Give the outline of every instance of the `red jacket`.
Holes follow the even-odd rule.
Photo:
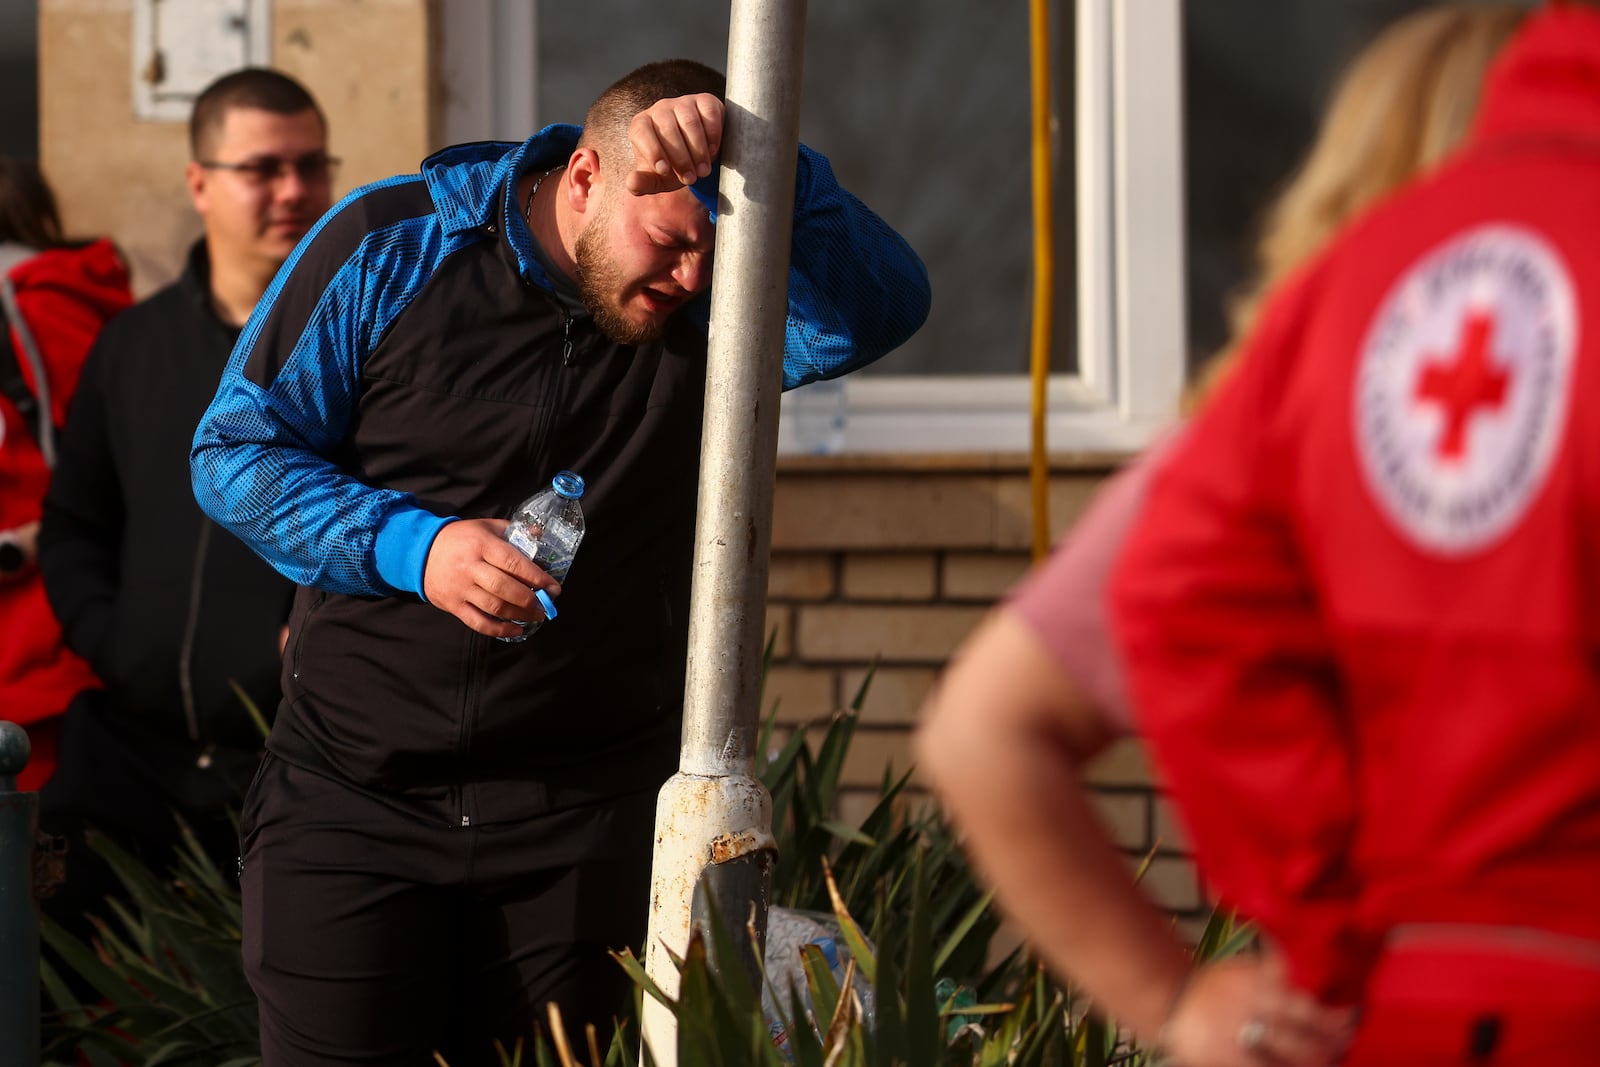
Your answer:
[[[102,239],[81,247],[60,248],[42,252],[15,266],[8,275],[15,289],[18,307],[41,352],[49,379],[54,425],[61,426],[89,348],[107,318],[131,304],[126,268],[113,245]],[[38,568],[31,568],[20,577],[0,583],[0,718],[28,725],[61,712],[76,692],[97,683],[86,665],[63,646],[59,629],[46,601]],[[38,520],[49,474],[35,438],[9,398],[0,393],[0,531]],[[10,339],[30,388],[38,390],[14,329]]]
[[[1235,374],[1177,445],[1113,574],[1110,605],[1140,726],[1187,822],[1203,872],[1223,897],[1257,918],[1284,947],[1298,982],[1334,999],[1356,998],[1386,931],[1400,922],[1431,921],[1529,925],[1600,939],[1600,503],[1600,11],[1558,7],[1533,16],[1492,70],[1474,135],[1461,155],[1366,216],[1271,300]]]

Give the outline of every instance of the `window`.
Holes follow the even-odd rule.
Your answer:
[[[1052,60],[1056,99],[1056,316],[1048,439],[1052,451],[1132,451],[1174,416],[1185,372],[1225,340],[1224,299],[1246,274],[1256,216],[1309,141],[1333,73],[1371,33],[1421,0],[1309,0],[1266,5],[1257,0],[1079,0],[1054,9]],[[1027,448],[1032,239],[1027,5],[1020,3],[954,5],[935,9],[888,0],[812,0],[808,9],[801,138],[829,156],[842,181],[910,238],[929,266],[936,302],[928,326],[904,348],[847,380],[842,396],[823,387],[787,394],[780,447],[797,452],[796,409],[848,410],[841,446],[847,451],[1023,451]],[[650,59],[682,55],[725,68],[728,6],[720,0],[679,0],[668,15],[644,16],[630,0],[539,3],[536,20],[511,0],[460,0],[445,28],[448,139],[519,138],[547,120],[574,121],[607,79]],[[486,94],[501,105],[477,105],[476,128],[449,125]]]
[[[800,137],[828,155],[843,182],[907,235],[929,266],[936,300],[928,326],[906,346],[846,382],[844,448],[851,451],[1026,450],[1032,244],[1028,8],[1022,3],[955,5],[932,10],[891,0],[836,0],[809,5]],[[1105,57],[1115,34],[1130,49],[1161,47],[1156,34],[1128,35],[1112,22],[1125,0],[1090,0],[1056,29],[1053,62],[1059,124],[1056,140],[1057,306],[1052,446],[1120,450],[1138,447],[1150,431],[1147,408],[1165,414],[1173,400],[1141,398],[1118,382],[1158,393],[1160,373],[1134,372],[1105,350],[1079,363],[1074,311],[1076,178],[1075,57],[1091,47],[1096,56],[1093,135],[1107,141],[1094,149],[1106,166],[1093,185],[1099,219],[1083,236],[1093,247],[1097,272],[1145,270],[1150,280],[1169,273],[1174,316],[1182,317],[1175,245],[1156,251],[1152,266],[1109,260],[1114,193],[1108,161],[1114,92],[1135,108],[1166,107],[1165,122],[1142,115],[1129,125],[1152,132],[1127,146],[1142,158],[1166,131],[1168,155],[1177,153],[1175,58],[1166,61],[1167,78],[1120,79]],[[548,3],[540,6],[540,98],[548,116],[577,114],[597,89],[594,71],[620,71],[661,55],[680,54],[725,67],[728,8],[709,0],[675,5],[674,17],[598,43],[592,27],[639,21],[625,0],[579,5]],[[1161,164],[1171,208],[1126,212],[1135,238],[1171,219],[1165,239],[1180,240],[1174,167]],[[1182,325],[1167,315],[1165,353],[1174,398],[1182,364]],[[827,385],[787,395],[780,447],[797,451],[793,415]],[[1169,23],[1169,46],[1176,49],[1177,0],[1143,0]],[[1147,300],[1131,342],[1160,332]],[[1102,343],[1117,337],[1110,310],[1090,317]],[[1091,297],[1113,307],[1118,292],[1107,282]],[[1078,42],[1077,26],[1089,25],[1095,43]],[[825,410],[841,400],[835,392],[817,399]]]
[[[1264,5],[1256,0],[1206,0],[1185,5],[1184,102],[1188,277],[1191,367],[1227,342],[1226,297],[1251,271],[1252,249],[1263,210],[1282,187],[1313,140],[1324,107],[1340,72],[1361,48],[1394,19],[1429,5],[1428,0],[1302,0]]]

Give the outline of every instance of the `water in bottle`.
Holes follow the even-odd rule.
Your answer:
[[[845,449],[848,411],[847,383],[841,378],[815,381],[791,391],[786,397],[785,417],[793,420],[796,445],[802,453],[825,455],[838,454]]]
[[[560,471],[550,485],[525,501],[515,511],[505,533],[506,540],[559,582],[564,581],[585,531],[585,524],[579,501],[585,489],[584,478],[571,471]],[[545,619],[530,623],[517,622],[523,633],[499,639],[510,644],[524,641],[545,622],[556,617],[557,611],[550,597],[541,588],[536,594],[545,613]]]

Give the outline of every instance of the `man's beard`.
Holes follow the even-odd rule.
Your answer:
[[[637,321],[625,316],[621,303],[621,295],[628,281],[612,259],[602,237],[609,221],[610,208],[604,205],[600,212],[578,236],[575,243],[575,262],[580,296],[598,328],[612,341],[622,344],[636,345],[658,340],[665,331],[667,319]]]

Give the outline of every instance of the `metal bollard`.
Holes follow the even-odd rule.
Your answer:
[[[37,1067],[39,1055],[39,936],[33,872],[38,813],[38,794],[16,790],[16,779],[28,762],[32,746],[23,728],[11,722],[0,722],[0,1062],[10,1067]]]

